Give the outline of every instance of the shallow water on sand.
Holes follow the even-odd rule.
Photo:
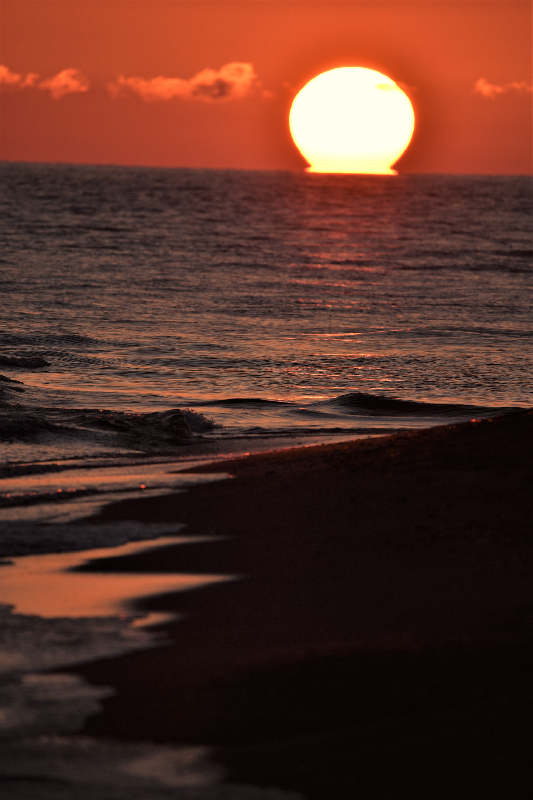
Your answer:
[[[78,567],[103,559],[123,557],[160,547],[209,540],[209,537],[166,536],[151,540],[132,542],[115,547],[106,547],[77,552],[28,555],[13,559],[3,564],[0,573],[0,603],[12,607],[13,613],[46,618],[75,618],[116,617],[125,618],[133,612],[132,604],[135,599],[153,595],[186,591],[220,581],[230,580],[232,576],[216,575],[198,575],[138,573],[130,574],[121,572],[100,574],[96,564],[94,572],[80,572]],[[136,627],[148,626],[172,619],[172,615],[149,614],[137,621]]]
[[[93,687],[78,675],[56,672],[91,660],[115,656],[168,643],[163,633],[146,629],[180,617],[174,612],[139,612],[134,609],[141,596],[195,590],[210,584],[234,579],[239,576],[98,572],[100,560],[130,555],[160,547],[210,540],[215,537],[192,537],[172,535],[181,525],[124,522],[101,525],[61,526],[64,545],[76,548],[76,536],[105,542],[106,546],[85,551],[24,556],[0,562],[0,791],[12,800],[61,800],[75,796],[81,800],[147,800],[301,800],[300,794],[224,782],[224,771],[210,759],[210,747],[167,746],[147,743],[123,743],[67,734],[82,728],[86,718],[102,710],[101,702],[114,693],[109,687]],[[160,534],[158,538],[111,546],[111,541]],[[95,571],[78,571],[89,563]],[[36,532],[27,529],[28,544]]]

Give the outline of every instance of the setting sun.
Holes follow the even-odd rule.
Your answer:
[[[341,173],[398,174],[391,168],[408,146],[414,130],[414,113],[410,100],[395,82],[377,71],[358,67],[344,67],[322,73],[310,81],[294,99],[289,118],[291,134],[297,147],[310,164],[308,172]]]

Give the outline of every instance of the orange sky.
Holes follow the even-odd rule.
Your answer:
[[[0,63],[8,69],[0,72],[0,157],[5,160],[264,169],[299,169],[305,166],[290,137],[287,115],[294,95],[313,76],[338,66],[364,66],[379,70],[400,83],[413,102],[418,122],[412,144],[397,166],[401,172],[531,173],[531,3],[527,0],[317,0],[0,0]],[[173,80],[148,83],[159,76]],[[245,67],[221,69],[237,62]]]

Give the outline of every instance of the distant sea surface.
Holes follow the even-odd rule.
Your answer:
[[[532,404],[531,180],[527,177],[408,175],[399,177],[4,163],[0,165],[0,463],[44,468],[70,459],[181,456],[210,449],[219,452],[342,436],[368,435],[462,420]]]

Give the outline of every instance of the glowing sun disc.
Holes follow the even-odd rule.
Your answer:
[[[409,98],[393,80],[374,70],[358,67],[344,67],[325,72],[312,79],[295,97],[289,114],[289,125],[294,142],[311,166],[306,171],[326,173],[353,173],[398,174],[391,168],[408,146],[414,130],[414,112]]]

